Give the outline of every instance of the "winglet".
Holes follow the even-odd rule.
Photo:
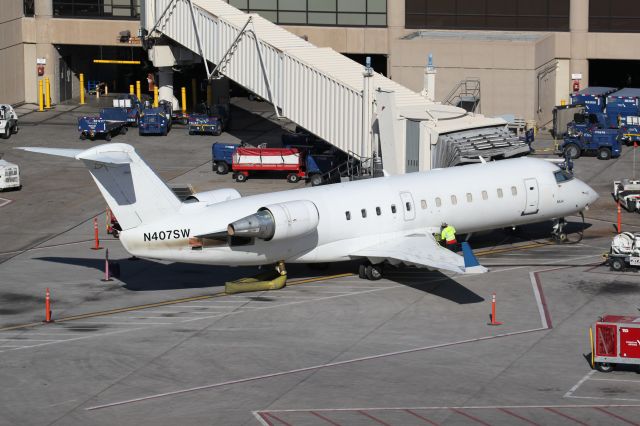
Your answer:
[[[462,242],[462,248],[464,260],[465,268],[465,273],[484,273],[488,271],[488,269],[480,264],[473,252],[468,242]]]

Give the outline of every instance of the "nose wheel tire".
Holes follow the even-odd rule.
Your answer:
[[[365,269],[366,278],[372,281],[380,280],[383,276],[382,265],[367,265]]]

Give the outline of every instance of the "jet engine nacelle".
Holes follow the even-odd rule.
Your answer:
[[[241,198],[241,194],[235,189],[231,188],[223,188],[225,189],[220,189],[196,193],[187,197],[184,202],[203,202],[209,204],[214,204],[222,202]]]
[[[317,228],[319,221],[319,213],[314,203],[310,201],[300,200],[270,205],[260,208],[257,213],[238,220],[228,225],[228,234],[232,236],[245,237],[253,237],[263,239],[267,241],[273,240],[274,241],[303,236],[313,232]]]

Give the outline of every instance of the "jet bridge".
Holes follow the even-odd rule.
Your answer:
[[[329,48],[319,48],[256,14],[247,14],[220,0],[147,0],[143,2],[141,18],[146,48],[153,49],[168,39],[205,59],[204,65],[210,78],[225,76],[272,104],[277,115],[286,117],[346,153],[351,152],[365,158],[382,153],[385,169],[391,173],[404,173],[410,171],[431,169],[431,160],[419,161],[413,158],[411,168],[406,167],[407,147],[404,121],[409,118],[429,121],[431,135],[420,133],[421,140],[412,150],[429,151],[439,132],[438,120],[447,121],[447,131],[457,130],[454,123],[457,118],[465,118],[460,129],[501,125],[505,121],[471,114],[460,108],[434,103],[397,83],[351,60]],[[377,100],[378,93],[392,94],[385,102],[393,102],[385,112]]]

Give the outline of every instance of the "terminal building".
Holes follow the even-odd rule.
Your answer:
[[[438,70],[435,101],[450,101],[465,90],[480,97],[479,110],[486,115],[512,114],[543,126],[549,122],[553,106],[566,99],[574,86],[640,86],[640,35],[640,2],[631,0],[425,0],[229,0],[230,4],[244,11],[257,13],[320,47],[330,47],[360,62],[368,55],[372,57],[375,70],[418,92],[422,89],[424,68],[428,53],[432,53]],[[4,0],[0,15],[0,94],[4,103],[36,102],[38,73],[51,79],[53,102],[60,102],[78,95],[78,74],[83,71],[86,79],[105,81],[113,91],[126,91],[132,79],[145,79],[151,68],[138,38],[141,2],[154,0]],[[93,64],[93,59],[142,60],[142,66]]]

